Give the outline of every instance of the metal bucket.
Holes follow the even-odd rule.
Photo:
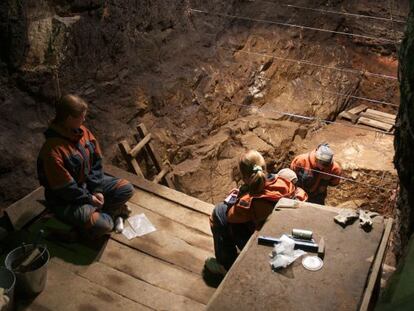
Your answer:
[[[10,269],[15,273],[16,277],[16,290],[24,295],[29,296],[33,296],[38,294],[43,291],[45,287],[47,278],[47,268],[50,257],[50,255],[45,245],[39,245],[37,246],[42,254],[40,258],[36,260],[36,261],[32,270],[23,273],[13,270],[13,263],[24,256],[29,252],[34,249],[35,245],[29,244],[17,248],[13,250],[6,256],[5,263],[6,268]]]
[[[13,310],[13,302],[14,292],[16,280],[15,274],[10,270],[4,267],[0,267],[0,288],[4,288],[4,294],[5,294],[9,297],[9,301],[6,308],[3,310]]]

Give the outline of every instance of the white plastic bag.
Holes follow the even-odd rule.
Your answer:
[[[302,250],[294,250],[295,243],[293,239],[290,238],[286,235],[282,235],[281,239],[281,243],[276,244],[271,254],[270,255],[271,259],[269,262],[273,269],[285,268],[293,262],[298,258],[307,253]]]
[[[130,240],[136,237],[142,236],[157,230],[143,213],[141,214],[135,215],[127,219],[126,224],[127,222],[130,226],[126,227],[122,232],[123,235]]]

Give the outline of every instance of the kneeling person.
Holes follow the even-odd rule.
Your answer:
[[[280,176],[274,175],[267,175],[265,171],[265,161],[261,154],[255,150],[251,150],[242,156],[239,162],[239,169],[244,183],[239,189],[232,192],[235,198],[234,202],[230,201],[224,202],[216,205],[210,218],[210,223],[214,241],[215,258],[208,258],[205,263],[206,269],[213,273],[224,275],[238,256],[237,247],[240,251],[245,245],[255,230],[259,229],[272,211],[280,198],[284,197],[293,198],[295,194],[295,186],[288,180]]]

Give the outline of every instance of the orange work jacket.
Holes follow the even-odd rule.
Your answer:
[[[275,175],[271,175],[272,177],[266,180],[264,191],[260,194],[242,193],[234,205],[229,208],[227,212],[227,221],[230,223],[244,223],[251,222],[258,223],[266,219],[273,210],[275,205],[281,197],[294,198],[296,189],[293,183],[282,177]]]
[[[340,177],[330,176],[332,175],[341,176],[342,170],[338,163],[334,161],[330,166],[321,170],[316,166],[316,159],[315,154],[316,150],[311,151],[311,152],[297,156],[293,160],[290,168],[296,173],[298,177],[298,181],[297,185],[305,190],[311,197],[318,194],[323,193],[327,191],[327,186],[334,186],[338,185],[340,181]]]

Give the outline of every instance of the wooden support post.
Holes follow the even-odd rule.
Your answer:
[[[130,171],[135,173],[137,175],[144,178],[144,176],[140,168],[138,163],[135,158],[132,158],[130,154],[131,150],[130,146],[126,140],[122,140],[118,145],[119,148],[124,158],[127,162]]]

